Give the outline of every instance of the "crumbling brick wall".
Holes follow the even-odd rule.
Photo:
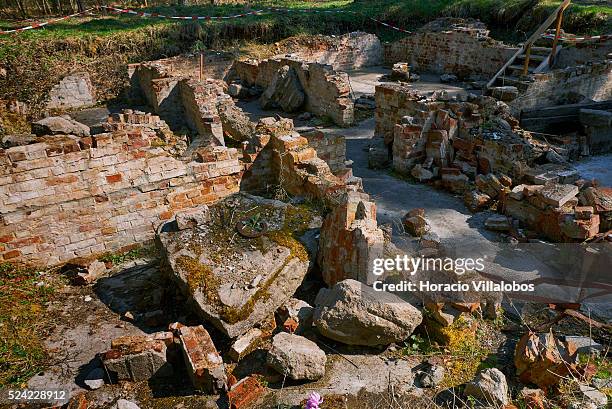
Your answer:
[[[406,85],[388,83],[375,86],[375,93],[376,108],[375,121],[375,133],[379,136],[384,137],[387,144],[391,142],[393,138],[395,125],[399,123],[402,117],[407,116],[413,116],[418,112],[422,112],[429,111],[426,103],[422,102],[425,99]]]
[[[20,260],[42,265],[52,265],[73,259],[116,250],[153,239],[157,225],[164,220],[170,219],[177,210],[212,202],[237,191],[242,168],[236,150],[223,147],[210,148],[201,153],[198,160],[179,159],[169,154],[155,143],[155,132],[145,128],[127,129],[77,140],[55,136],[44,142],[0,150],[0,206],[1,210],[0,260]]]
[[[330,168],[332,172],[336,173],[344,169],[346,160],[346,140],[343,136],[334,134],[326,133],[316,130],[302,134],[308,141],[308,145],[316,150],[318,157],[326,162]]]
[[[166,61],[162,60],[139,65],[131,68],[131,89],[134,96],[140,96],[158,114],[175,129],[179,129],[185,126],[197,133],[200,139],[198,147],[209,145],[220,146],[224,145],[223,129],[217,108],[218,103],[231,97],[224,93],[226,84],[221,80],[208,79],[200,81],[187,76],[174,76],[171,66]]]
[[[597,62],[533,75],[533,80],[525,91],[521,92],[518,97],[509,104],[516,113],[524,109],[539,108],[588,101],[604,101],[612,98],[612,59],[605,62]]]
[[[323,36],[323,35],[303,37],[292,37],[280,43],[280,48],[305,61],[314,62],[329,65],[335,70],[347,71],[365,67],[375,66],[383,64],[383,48],[379,39],[376,35],[363,32],[353,32],[337,37]]]
[[[396,42],[388,44],[384,47],[384,60],[389,65],[399,62],[408,62],[415,71],[437,73],[451,73],[461,77],[478,76],[488,79],[494,75],[513,55],[518,50],[495,41],[488,37],[482,37],[481,30],[467,29],[456,29],[447,31],[433,32],[419,32],[404,38]]]
[[[295,69],[306,96],[304,109],[318,115],[327,116],[340,126],[350,126],[354,120],[354,106],[350,96],[350,87],[348,74],[341,72],[334,71],[331,66],[315,63],[307,63],[298,59],[282,58],[280,59],[237,61],[234,65],[235,76],[249,86],[256,85],[265,88],[269,86],[276,72],[282,67],[287,65]]]
[[[595,62],[604,62],[612,52],[612,43],[608,41],[587,40],[574,43],[564,43],[562,48],[559,53],[554,65],[554,68],[564,68],[577,66]]]

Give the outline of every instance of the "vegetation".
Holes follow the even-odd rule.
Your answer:
[[[0,68],[6,70],[7,75],[0,75],[0,99],[17,99],[32,105],[35,111],[42,106],[49,91],[64,75],[77,70],[89,72],[99,92],[98,100],[109,100],[121,94],[128,84],[126,64],[208,49],[221,49],[233,51],[238,55],[248,52],[243,45],[269,44],[290,36],[305,34],[343,34],[357,29],[375,33],[388,42],[407,35],[387,28],[373,21],[370,17],[408,29],[414,29],[442,15],[480,18],[489,24],[498,38],[521,41],[551,13],[561,0],[539,0],[534,8],[532,0],[336,0],[332,1],[278,0],[265,0],[243,5],[150,6],[139,10],[173,15],[227,15],[271,7],[348,11],[354,13],[330,13],[323,16],[297,12],[289,13],[278,12],[221,21],[179,21],[167,19],[145,18],[101,12],[94,16],[79,17],[15,35],[0,36]],[[566,13],[564,28],[569,32],[580,34],[595,34],[612,31],[612,5],[590,5],[576,0]],[[0,20],[0,30],[20,27],[32,22]],[[32,6],[32,11],[45,9],[43,6]],[[71,0],[76,6],[82,0]],[[84,1],[83,6],[88,7],[89,3]]]
[[[49,326],[50,317],[46,310],[46,304],[55,297],[53,287],[41,283],[40,273],[33,269],[6,263],[0,263],[0,387],[11,385],[19,386],[32,376],[44,368],[47,357],[43,344],[44,335]]]
[[[155,245],[149,246],[142,246],[138,247],[125,251],[121,252],[109,253],[104,254],[98,258],[99,261],[111,263],[115,265],[123,263],[127,261],[135,260],[140,258],[153,256],[156,252]]]

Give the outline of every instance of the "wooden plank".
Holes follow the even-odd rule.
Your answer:
[[[548,28],[552,23],[556,21],[559,13],[567,8],[571,2],[571,0],[564,0],[563,2],[545,21],[529,38],[517,52],[510,59],[495,75],[487,84],[487,88],[491,87],[499,76],[504,73],[507,68],[514,63],[515,59],[524,52],[527,46],[531,46]]]

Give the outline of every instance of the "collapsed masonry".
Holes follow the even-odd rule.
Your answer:
[[[377,135],[370,150],[370,162],[372,166],[383,166],[390,161],[397,172],[411,175],[419,181],[429,182],[458,194],[463,194],[467,206],[473,211],[485,209],[496,203],[501,211],[517,220],[517,225],[508,224],[506,230],[515,229],[524,238],[542,235],[555,241],[583,241],[610,230],[610,190],[593,186],[588,182],[578,180],[577,172],[567,165],[558,148],[531,138],[530,134],[519,128],[507,105],[490,97],[467,96],[466,101],[446,98],[443,94],[430,99],[413,92],[407,86],[388,84],[376,88],[377,109],[376,124]]]
[[[477,89],[483,89],[487,83],[510,58],[517,52],[518,48],[506,45],[489,37],[489,32],[481,22],[442,18],[426,25],[415,34],[384,46],[384,60],[387,66],[402,62],[410,65],[411,71],[419,73],[426,72],[454,76],[459,80],[471,84]],[[554,66],[543,70],[530,69],[527,75],[518,75],[518,80],[514,80],[509,77],[500,80],[488,91],[495,97],[508,103],[513,113],[517,116],[522,110],[576,103],[609,100],[612,93],[612,62],[610,58],[612,47],[609,42],[592,40],[575,43],[569,42],[561,44]],[[541,40],[532,51],[532,61],[539,64],[545,62],[546,56],[536,54],[540,50],[550,50],[551,40]],[[508,68],[519,72],[524,67],[516,65]]]

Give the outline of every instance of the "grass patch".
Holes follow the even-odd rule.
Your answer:
[[[46,285],[36,285],[40,280],[40,274],[35,269],[18,266],[8,263],[1,263],[0,268],[0,387],[24,385],[29,378],[44,369],[47,357],[47,353],[43,345],[42,337],[48,328],[49,316],[46,310],[46,305],[54,296],[54,289]]]
[[[7,70],[8,75],[0,78],[0,99],[14,98],[32,105],[35,111],[42,110],[48,91],[64,76],[73,71],[89,71],[101,101],[112,99],[121,94],[128,86],[127,64],[177,55],[181,53],[210,49],[231,49],[240,53],[245,51],[244,44],[271,44],[289,36],[318,34],[339,35],[358,30],[375,33],[384,41],[393,41],[408,35],[377,24],[370,17],[410,30],[416,29],[425,23],[441,16],[477,17],[490,25],[497,38],[504,39],[523,40],[557,7],[561,0],[541,0],[533,6],[530,0],[373,0],[297,1],[266,0],[243,5],[162,6],[139,9],[169,15],[199,15],[222,16],[271,7],[280,7],[294,10],[305,9],[348,11],[353,13],[334,13],[318,14],[295,12],[272,13],[218,21],[182,21],[111,14],[107,13],[100,17],[89,16],[65,21],[15,35],[0,36],[0,66]],[[578,34],[598,34],[612,31],[612,5],[575,2],[565,14],[564,30]],[[0,28],[7,29],[23,26],[21,22],[0,22]],[[265,47],[255,53],[266,54]]]
[[[98,258],[99,261],[112,263],[114,265],[122,264],[122,263],[142,258],[154,256],[157,252],[155,246],[140,246],[123,252],[107,253],[103,255]]]

